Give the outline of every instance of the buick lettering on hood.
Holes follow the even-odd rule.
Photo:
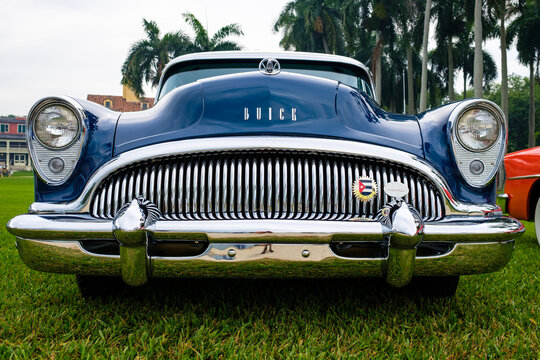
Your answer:
[[[511,257],[515,239],[525,230],[519,221],[504,215],[496,203],[497,174],[504,156],[507,136],[503,114],[496,104],[480,98],[451,103],[414,116],[387,113],[377,104],[370,71],[358,61],[340,56],[292,52],[274,53],[217,52],[186,55],[174,59],[163,72],[153,109],[132,113],[118,113],[94,103],[58,95],[39,100],[29,112],[27,138],[35,173],[35,200],[27,213],[11,219],[6,227],[15,236],[20,257],[32,270],[75,274],[83,296],[99,294],[108,278],[120,278],[130,286],[140,286],[157,277],[317,278],[336,277],[377,277],[398,288],[420,280],[428,295],[453,296],[461,275],[488,273],[503,268]]]

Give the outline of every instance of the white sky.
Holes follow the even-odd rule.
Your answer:
[[[236,39],[246,50],[274,51],[279,50],[280,35],[273,33],[272,26],[284,6],[289,0],[255,1],[229,0],[225,1],[209,0],[182,0],[128,1],[106,0],[81,1],[76,0],[2,0],[0,30],[0,115],[25,115],[35,101],[43,97],[53,95],[68,95],[85,99],[87,94],[100,94],[121,95],[121,67],[131,44],[145,36],[142,27],[142,18],[156,21],[162,33],[183,30],[191,35],[189,26],[184,21],[181,14],[188,11],[193,13],[202,23],[206,24],[211,35],[223,25],[237,22],[241,25],[245,35]],[[517,62],[515,49],[509,52],[509,72],[528,76],[528,69]],[[486,49],[493,55],[500,69],[500,55],[498,39],[486,42]],[[456,75],[456,90],[462,91],[462,76]],[[146,96],[154,96],[154,89],[147,88]]]

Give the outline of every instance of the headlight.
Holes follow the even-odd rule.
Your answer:
[[[460,142],[465,148],[471,151],[484,151],[492,146],[496,142],[499,137],[499,122],[491,112],[487,110],[479,108],[474,108],[464,112],[457,121],[457,135]]]
[[[60,149],[69,146],[79,136],[79,121],[74,112],[65,106],[55,104],[44,108],[40,111],[35,120],[34,125],[35,134],[38,140],[45,146],[56,149]]]
[[[470,99],[459,103],[454,109],[449,117],[450,131],[450,137],[457,167],[468,184],[474,187],[484,187],[493,180],[503,160],[506,144],[506,131],[504,123],[504,114],[498,106],[490,101],[479,99]]]
[[[84,144],[86,129],[85,121],[87,116],[84,109],[78,102],[71,98],[63,96],[56,96],[42,99],[33,106],[28,116],[27,139],[34,168],[41,179],[49,185],[59,185],[64,183],[73,172],[78,161]]]

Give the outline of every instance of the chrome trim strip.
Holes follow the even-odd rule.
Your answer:
[[[346,258],[338,256],[325,244],[251,244],[210,244],[209,248],[201,255],[192,257],[151,257],[150,262],[150,277],[278,277],[312,277],[316,278],[333,277],[385,277],[385,259]],[[59,273],[67,273],[83,275],[96,275],[119,276],[121,267],[119,256],[93,254],[83,249],[78,241],[39,241],[18,238],[17,243],[18,251],[25,264],[34,270]],[[483,273],[495,271],[505,266],[510,260],[514,245],[513,241],[484,243],[458,244],[449,253],[439,257],[415,258],[414,276],[441,276]],[[231,248],[237,253],[233,259],[227,254]],[[265,246],[271,246],[274,252],[264,252]],[[307,249],[310,255],[306,259],[301,253]]]
[[[328,243],[332,241],[382,241],[386,233],[379,221],[334,221],[258,219],[247,220],[158,221],[147,229],[156,240],[197,240],[215,242],[285,242]],[[113,239],[112,221],[95,219],[87,215],[44,215],[26,214],[17,216],[8,222],[7,229],[18,237],[39,240],[74,240]],[[424,241],[478,242],[501,241],[514,239],[525,230],[519,221],[511,217],[501,216],[471,217],[465,216],[425,224]]]
[[[507,178],[507,180],[527,179],[540,178],[540,174],[533,174],[535,175],[531,175],[519,176]]]
[[[184,140],[152,145],[123,153],[110,160],[93,174],[78,198],[68,203],[33,203],[29,209],[29,213],[88,213],[91,199],[99,184],[111,173],[133,163],[153,159],[198,152],[213,152],[231,150],[297,150],[326,152],[339,154],[367,156],[376,159],[398,163],[416,170],[431,180],[445,199],[445,216],[453,215],[474,214],[480,215],[499,209],[493,205],[482,205],[463,203],[453,198],[446,180],[430,165],[416,156],[402,151],[376,145],[344,140],[290,137],[247,136],[245,137],[229,137],[213,138],[211,142],[207,138],[201,139]],[[191,182],[190,176],[198,176],[198,169],[193,170],[193,175],[188,164],[186,184],[188,187],[192,183],[192,191],[186,190],[188,200],[186,206],[195,202],[198,197],[197,192],[198,179],[194,178]],[[290,194],[291,198],[288,202],[288,214],[294,214],[295,199]],[[244,197],[244,212],[249,208],[250,200],[248,196],[251,189],[248,187]],[[295,163],[290,163],[290,186],[294,185]],[[143,196],[155,202],[153,178],[150,185],[151,194],[148,198],[143,190]],[[249,162],[246,160],[246,181],[244,185],[249,186]],[[330,174],[332,165],[327,160],[327,182],[331,181]],[[238,177],[242,177],[242,162],[238,161]],[[240,191],[237,195],[237,206],[241,206]],[[327,193],[327,201],[331,201],[332,195]],[[426,195],[424,208],[428,207]],[[373,176],[373,170],[369,169],[369,174]],[[333,172],[337,175],[337,166]],[[424,183],[424,192],[428,191]],[[148,172],[144,172],[146,180]],[[192,212],[189,207],[186,212]],[[151,172],[151,178],[155,172]]]

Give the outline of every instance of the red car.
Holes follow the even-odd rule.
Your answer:
[[[540,147],[523,150],[505,155],[505,165],[507,178],[505,186],[505,192],[507,195],[507,209],[509,214],[514,217],[519,219],[530,220],[534,219],[537,239],[540,245]]]

